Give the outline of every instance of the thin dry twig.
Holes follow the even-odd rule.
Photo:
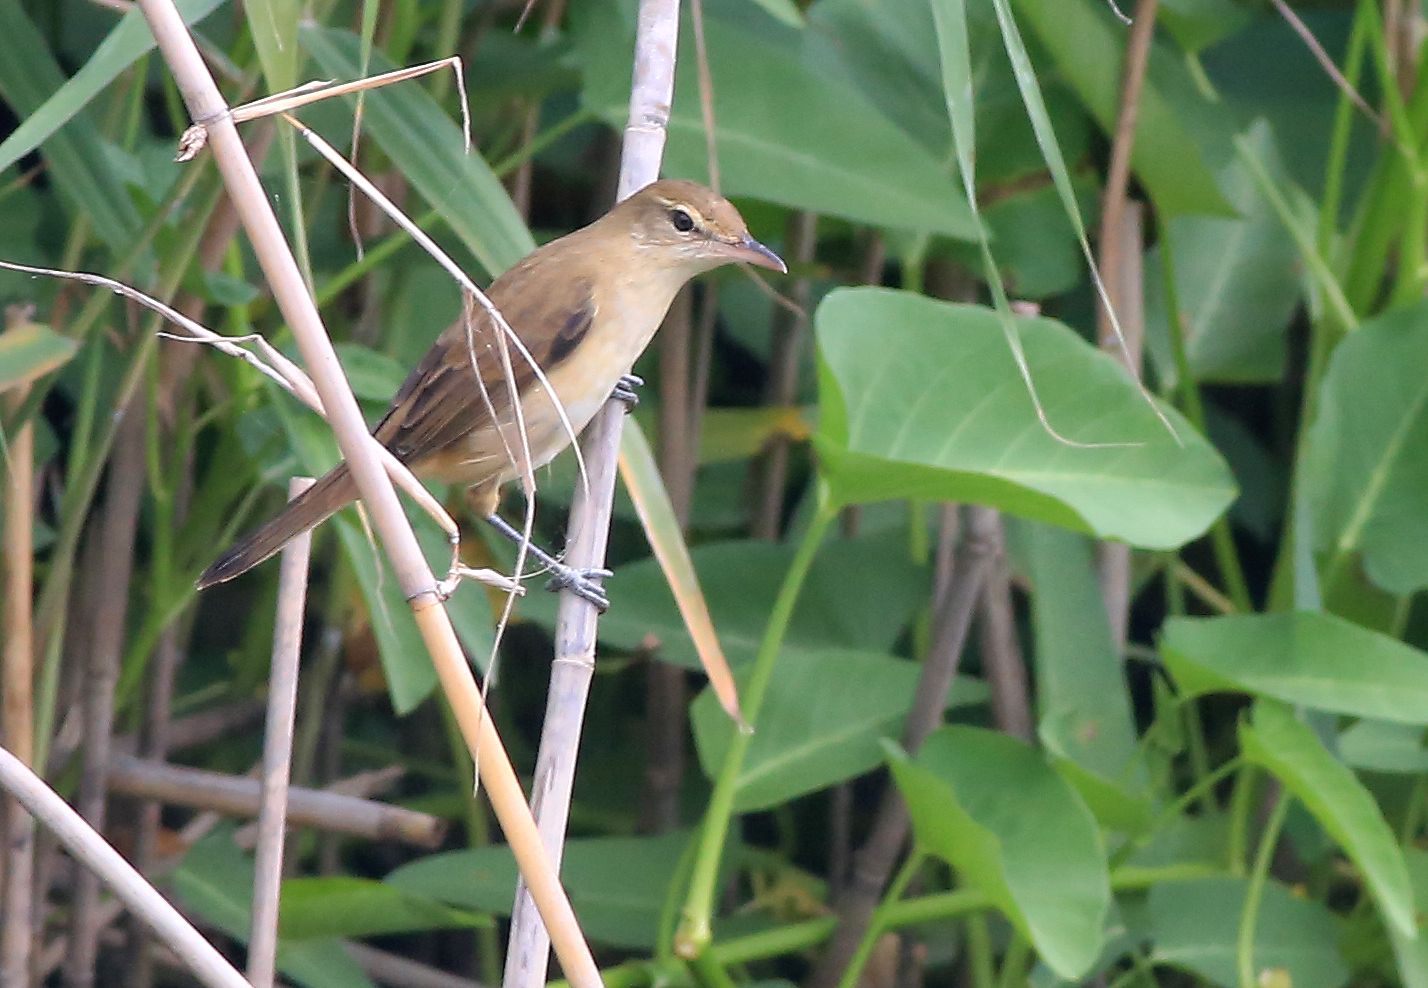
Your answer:
[[[1373,122],[1380,132],[1386,134],[1390,132],[1389,124],[1359,93],[1342,73],[1312,31],[1284,0],[1269,0],[1276,10],[1305,45],[1325,73],[1348,99],[1369,119]]]
[[[531,887],[569,981],[580,988],[594,988],[601,983],[599,972],[532,820],[518,780],[497,732],[484,715],[481,695],[440,598],[439,589],[378,456],[373,452],[361,412],[346,382],[319,315],[221,95],[171,0],[140,0],[160,49],[177,82],[192,119],[206,123],[212,151],[277,303],[298,342],[355,481],[389,557],[467,745],[473,751],[487,794],[521,871]]]
[[[281,886],[294,720],[311,540],[310,530],[289,542],[282,551],[263,754],[248,957],[246,973],[255,988],[271,988],[276,968],[278,911]],[[289,482],[289,500],[295,499],[314,484],[312,478],[296,477]]]
[[[695,48],[701,112],[706,144],[706,157],[710,188],[717,193],[721,191],[720,172],[718,160],[716,125],[713,97],[713,86],[704,27],[703,0],[691,0],[691,17]]]
[[[775,310],[772,322],[773,341],[769,363],[769,379],[765,396],[767,405],[787,407],[796,402],[800,370],[809,324],[806,313],[811,291],[811,280],[805,276],[796,279],[792,288],[793,308]],[[790,445],[787,436],[774,436],[761,458],[756,461],[758,484],[752,533],[755,538],[770,540],[778,538],[782,522]],[[786,249],[794,266],[807,266],[812,260],[817,246],[817,214],[800,210],[788,220]]]
[[[1099,233],[1099,267],[1107,292],[1105,304],[1098,314],[1098,339],[1102,350],[1120,358],[1134,379],[1140,380],[1144,331],[1144,303],[1141,272],[1142,227],[1140,207],[1129,200],[1130,172],[1142,91],[1158,9],[1158,0],[1137,0],[1136,14],[1127,45],[1118,114],[1101,213]],[[1101,589],[1118,652],[1124,648],[1129,621],[1131,551],[1125,543],[1103,543],[1098,549]]]

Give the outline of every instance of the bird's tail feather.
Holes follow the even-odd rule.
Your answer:
[[[292,539],[318,524],[356,498],[357,489],[345,464],[340,464],[294,500],[279,514],[262,526],[241,539],[203,572],[196,585],[200,590],[234,578],[261,563],[279,551]]]

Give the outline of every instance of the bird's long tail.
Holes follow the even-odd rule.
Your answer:
[[[200,590],[234,578],[269,558],[295,537],[318,524],[355,499],[357,495],[356,486],[345,464],[340,464],[293,501],[273,519],[241,539],[203,572],[196,585]]]

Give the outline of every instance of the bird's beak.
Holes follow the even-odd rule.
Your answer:
[[[786,274],[788,269],[784,261],[772,250],[747,234],[739,241],[726,244],[725,251],[732,260],[747,263]]]

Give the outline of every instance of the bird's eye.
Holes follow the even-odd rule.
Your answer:
[[[670,220],[675,229],[679,232],[683,233],[687,233],[694,229],[695,223],[693,219],[688,212],[680,208],[675,208],[670,211]]]

